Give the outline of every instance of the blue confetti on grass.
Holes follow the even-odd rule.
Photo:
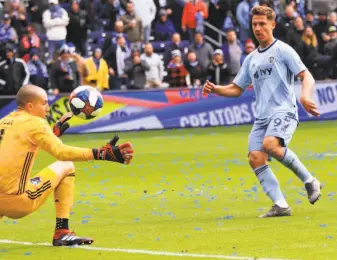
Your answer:
[[[83,219],[81,223],[83,224],[87,224],[88,222],[88,220],[86,218],[84,221]]]
[[[23,254],[26,256],[31,255],[32,255],[32,252],[27,252]]]
[[[198,228],[194,228],[195,231],[201,231],[201,228],[197,227]]]
[[[320,224],[320,227],[323,228],[327,227],[327,224]]]

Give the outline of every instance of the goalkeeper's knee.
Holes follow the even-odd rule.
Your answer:
[[[75,172],[75,167],[73,162],[69,161],[57,161],[49,166],[49,168],[53,171],[62,179]]]

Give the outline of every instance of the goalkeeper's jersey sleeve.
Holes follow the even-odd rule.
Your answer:
[[[64,161],[87,161],[93,159],[93,154],[91,149],[74,147],[63,144],[61,140],[53,134],[52,130],[48,124],[44,119],[31,115],[24,111],[20,111],[12,113],[0,120],[0,194],[22,194],[25,190],[26,185],[30,178],[30,173],[37,153],[40,148],[44,150],[59,160]]]

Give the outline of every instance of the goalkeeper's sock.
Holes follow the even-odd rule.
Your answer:
[[[288,148],[284,148],[284,157],[280,160],[279,161],[285,166],[295,173],[298,178],[304,183],[306,183],[311,182],[314,178],[312,175],[299,159],[295,153],[291,150]]]
[[[71,173],[61,181],[54,191],[54,199],[56,211],[56,218],[67,219],[69,219],[70,211],[73,204],[74,193],[75,181],[75,173]]]
[[[267,195],[274,203],[283,208],[287,208],[289,206],[288,205],[282,192],[278,181],[276,177],[268,165],[264,165],[262,166],[254,169],[254,171],[263,188],[264,191]]]
[[[56,230],[61,229],[69,230],[68,218],[56,218],[56,228],[55,228]]]

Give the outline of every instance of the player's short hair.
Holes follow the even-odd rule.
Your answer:
[[[255,15],[265,15],[269,21],[270,20],[275,21],[276,19],[276,15],[273,9],[269,7],[263,6],[255,6],[251,11],[251,16],[253,17]]]

